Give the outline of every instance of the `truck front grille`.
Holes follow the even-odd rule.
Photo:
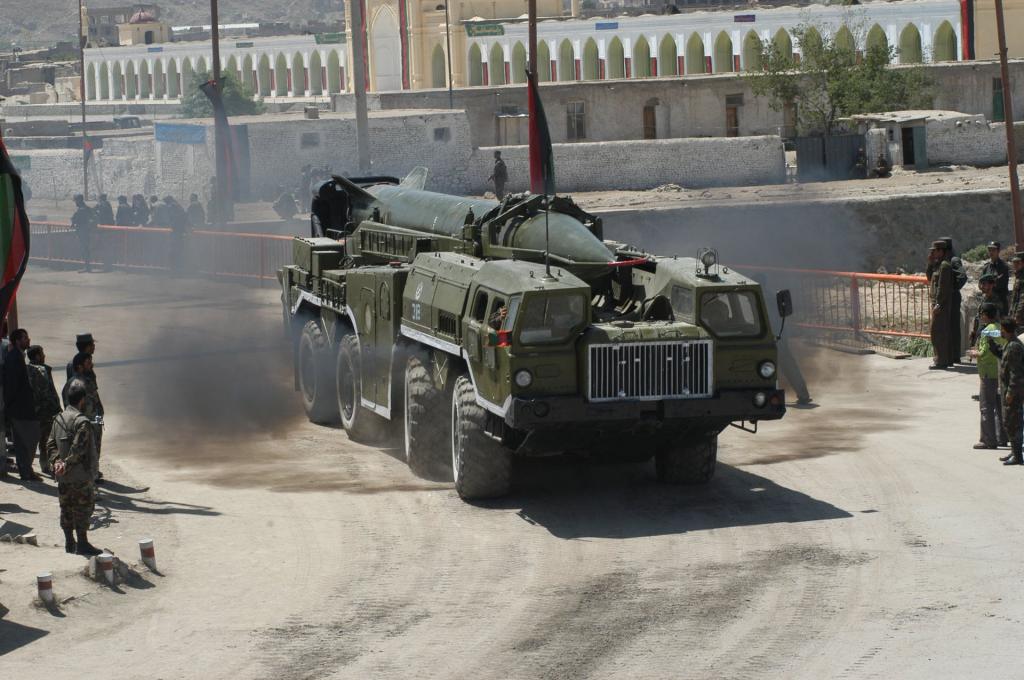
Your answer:
[[[712,396],[711,340],[591,345],[589,349],[589,382],[588,399],[593,402],[623,400],[653,400],[671,398],[695,398]]]

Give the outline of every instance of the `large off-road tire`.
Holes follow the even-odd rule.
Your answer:
[[[431,373],[429,359],[425,352],[413,350],[408,357],[404,374],[404,450],[409,467],[417,476],[437,481],[446,479],[449,474],[446,453],[450,438],[450,419],[446,407],[449,403],[436,385]]]
[[[319,424],[327,424],[337,422],[338,414],[332,363],[333,356],[326,334],[318,320],[310,319],[304,326],[298,341],[297,366],[298,384],[305,412],[310,421]]]
[[[511,455],[496,440],[485,432],[487,413],[476,401],[475,389],[467,376],[458,376],[453,389],[451,415],[451,446],[453,477],[456,490],[461,498],[468,500],[500,497],[508,493],[511,482]]]
[[[340,414],[341,422],[350,439],[357,441],[370,441],[379,437],[380,429],[376,415],[361,405],[361,380],[359,347],[358,340],[354,334],[349,333],[343,336],[339,343],[335,367],[336,409]]]
[[[713,477],[717,461],[717,434],[713,435],[703,435],[697,439],[679,443],[673,443],[665,446],[656,453],[655,462],[658,480],[667,483],[696,485],[708,483]]]

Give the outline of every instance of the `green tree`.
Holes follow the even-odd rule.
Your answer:
[[[791,54],[785,54],[774,41],[762,41],[760,59],[763,70],[749,73],[746,78],[755,96],[768,97],[770,108],[781,111],[786,105],[795,105],[797,127],[800,134],[833,134],[840,118],[863,113],[928,108],[932,105],[934,83],[920,66],[890,67],[896,56],[895,48],[876,45],[859,55],[851,46],[838,43],[830,36],[824,36],[811,25],[803,24],[792,32],[803,49],[798,63]]]
[[[239,115],[249,115],[262,113],[265,109],[264,105],[255,99],[252,91],[243,84],[239,82],[231,72],[227,71],[221,73],[222,95],[226,111],[228,116]],[[214,116],[211,103],[204,93],[200,90],[200,86],[212,79],[212,75],[208,73],[194,73],[191,82],[187,83],[182,94],[180,109],[183,118],[206,118]]]

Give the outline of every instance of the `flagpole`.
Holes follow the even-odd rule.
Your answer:
[[[86,87],[85,80],[86,76],[84,50],[87,40],[87,33],[85,32],[82,0],[78,0],[79,30],[80,93],[81,107],[81,121],[83,168],[83,196],[87,199],[89,195],[88,166],[88,153],[86,147]]]
[[[551,279],[550,260],[550,247],[549,224],[549,216],[550,208],[548,195],[545,192],[545,259],[546,277]]]

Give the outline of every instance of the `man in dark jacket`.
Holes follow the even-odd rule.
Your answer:
[[[75,194],[74,199],[76,209],[71,218],[71,225],[75,231],[80,244],[84,266],[83,272],[92,272],[91,263],[93,241],[95,237],[98,223],[95,210],[86,205],[83,194]]]
[[[192,193],[190,196],[190,202],[186,209],[187,215],[192,228],[203,228],[206,224],[206,218],[204,209],[199,200],[198,194]]]
[[[1001,302],[1004,312],[1008,309],[1009,295],[1010,268],[1006,262],[1002,260],[1000,255],[1001,247],[1001,243],[997,241],[992,241],[987,246],[989,258],[982,270],[982,275],[991,275],[995,277],[995,286],[994,291],[996,296]]]
[[[121,194],[118,198],[118,204],[115,217],[115,224],[118,226],[131,226],[135,224],[135,218],[134,211],[128,203],[127,196]]]
[[[505,186],[507,182],[508,176],[507,166],[501,157],[501,151],[494,151],[494,164],[492,174],[489,176],[488,181],[493,181],[495,189],[495,194],[498,200],[503,200],[505,193]]]
[[[961,312],[962,296],[960,291],[967,282],[968,277],[962,261],[955,253],[952,237],[946,236],[940,238],[946,245],[945,259],[950,263],[953,277],[952,314],[948,331],[950,335],[950,350],[954,359],[954,363],[961,363],[963,354],[961,328]]]
[[[46,449],[47,443],[55,416],[62,411],[61,402],[54,385],[51,367],[45,363],[46,359],[43,348],[37,344],[28,348],[27,355],[29,360],[28,371],[29,381],[32,387],[37,419],[40,427],[39,447],[40,467],[43,472],[50,474],[50,469]]]
[[[95,209],[98,223],[102,225],[113,225],[115,221],[113,210],[106,193],[101,193],[94,208]]]
[[[952,268],[946,256],[946,243],[942,240],[933,241],[930,257],[933,265],[930,280],[930,294],[932,305],[931,338],[934,350],[934,363],[928,368],[937,369],[946,369],[952,366],[956,360],[949,327],[954,323],[953,316],[960,311],[953,306],[953,291],[954,285]]]
[[[11,426],[17,462],[21,479],[25,481],[41,481],[41,477],[33,471],[32,464],[39,439],[39,424],[37,418],[32,389],[29,379],[24,353],[30,345],[29,335],[25,329],[17,329],[10,334],[10,346],[4,359],[3,372],[3,384],[5,415]]]

